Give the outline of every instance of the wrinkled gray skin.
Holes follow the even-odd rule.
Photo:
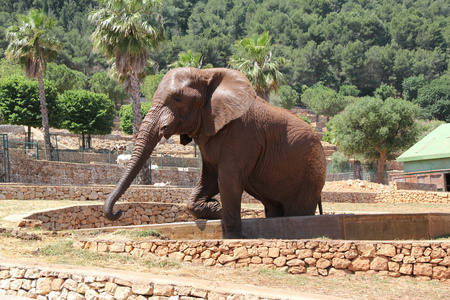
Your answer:
[[[162,137],[168,138],[178,133],[182,144],[187,144],[193,139],[199,147],[202,155],[202,172],[201,177],[188,202],[188,209],[198,219],[222,219],[222,225],[224,238],[242,238],[241,221],[241,197],[244,190],[264,204],[266,217],[314,215],[321,198],[321,191],[324,185],[326,168],[324,152],[319,139],[311,127],[292,113],[272,106],[257,96],[249,81],[241,72],[227,69],[210,69],[180,68],[169,71],[162,80],[153,98],[153,106],[143,120],[127,170],[105,203],[104,212],[107,219],[114,221],[120,217],[121,211],[113,213],[113,206],[130,185]],[[221,203],[213,198],[220,192]]]

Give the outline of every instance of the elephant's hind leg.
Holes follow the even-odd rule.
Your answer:
[[[278,203],[279,204],[275,204],[264,202],[263,202],[265,209],[265,217],[267,218],[280,217],[284,216],[284,210],[282,205]]]
[[[321,200],[321,196],[316,196],[312,195],[306,196],[303,195],[302,197],[296,200],[285,203],[283,203],[284,212],[284,216],[300,216],[315,215],[316,210]]]

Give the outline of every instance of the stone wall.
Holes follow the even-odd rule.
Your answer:
[[[72,206],[56,209],[49,209],[30,213],[23,215],[15,215],[6,217],[4,221],[15,227],[41,227],[47,230],[72,230],[88,228],[98,228],[116,226],[143,225],[148,224],[163,224],[168,223],[194,221],[195,219],[187,210],[186,204],[175,204],[153,203],[148,202],[142,203],[132,202],[134,203],[117,203],[115,206],[115,211],[122,210],[123,214],[119,220],[111,222],[104,218],[103,213],[103,204]],[[265,216],[262,209],[258,210],[248,209],[243,209],[241,213],[241,218],[256,218]]]
[[[39,199],[68,200],[99,200],[104,201],[109,193],[113,190],[114,185],[95,185],[81,186],[71,185],[61,186],[57,185],[3,184],[0,183],[0,200],[14,199],[23,200]],[[322,202],[363,203],[375,203],[379,202],[396,203],[437,203],[450,204],[450,193],[444,192],[430,192],[413,190],[409,191],[405,190],[388,190],[390,191],[370,192],[341,192],[323,191],[322,196]],[[133,202],[141,202],[186,203],[192,191],[192,188],[173,187],[169,186],[163,187],[146,186],[132,185],[121,198],[121,200]],[[241,200],[245,203],[260,203],[245,192]],[[177,172],[180,173],[190,173],[188,172]]]
[[[116,253],[125,253],[133,256],[142,257],[154,255],[180,261],[219,267],[224,266],[236,268],[241,267],[252,267],[274,268],[286,271],[293,274],[304,274],[316,276],[321,276],[345,274],[376,274],[396,277],[403,276],[411,276],[438,279],[450,279],[450,242],[436,241],[421,241],[415,242],[407,241],[381,242],[359,241],[299,240],[205,240],[201,241],[163,240],[131,241],[127,242],[123,241],[93,240],[88,239],[78,241],[74,244],[74,248],[85,249],[101,253],[111,252]]]
[[[130,299],[134,300],[157,299],[168,299],[172,297],[178,299],[203,299],[212,300],[233,299],[237,300],[252,299],[256,300],[263,299],[280,299],[280,295],[284,299],[298,299],[296,293],[261,287],[255,287],[247,286],[245,290],[235,284],[229,283],[222,287],[213,282],[204,279],[200,280],[191,278],[186,280],[140,272],[127,272],[115,270],[97,269],[90,269],[87,275],[85,267],[42,266],[30,264],[0,261],[0,298],[4,295],[23,297],[34,299],[104,299],[117,300]]]
[[[115,164],[83,164],[63,162],[52,162],[40,160],[20,159],[11,159],[11,170],[10,174],[12,182],[17,182],[31,184],[71,185],[113,184],[117,184],[125,170],[125,167]],[[189,187],[195,186],[198,181],[200,174],[198,170],[187,170],[179,171],[178,168],[169,168],[165,169],[156,169],[152,170],[152,178],[154,183],[161,182],[171,182],[175,185]]]

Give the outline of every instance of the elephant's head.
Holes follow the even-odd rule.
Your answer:
[[[105,203],[104,211],[106,218],[112,221],[116,220],[121,216],[121,211],[113,213],[113,205],[127,189],[151,154],[154,148],[164,135],[166,139],[175,134],[180,134],[180,140],[182,144],[187,144],[194,138],[204,135],[211,136],[215,134],[231,121],[240,117],[247,112],[256,97],[256,93],[245,75],[237,71],[226,69],[209,69],[203,70],[192,68],[178,68],[170,71],[164,76],[153,98],[153,105],[142,122],[130,162],[127,165],[127,170],[114,190],[109,196]]]

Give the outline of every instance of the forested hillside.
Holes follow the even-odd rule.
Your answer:
[[[450,5],[449,0],[251,0],[165,0],[160,11],[166,31],[167,41],[154,56],[156,72],[164,72],[169,64],[177,60],[178,53],[189,50],[201,53],[204,58],[204,64],[209,63],[216,67],[227,67],[229,58],[232,54],[236,40],[254,34],[268,31],[272,39],[271,45],[274,56],[281,56],[289,60],[282,70],[288,84],[300,92],[302,85],[310,86],[319,82],[336,90],[343,84],[356,85],[363,95],[371,94],[383,83],[394,86],[401,93],[404,79],[423,74],[426,82],[438,78],[447,72],[449,60],[450,30]],[[88,12],[97,4],[90,0],[0,0],[0,58],[4,58],[4,51],[8,43],[5,39],[5,29],[14,23],[16,13],[26,14],[31,7],[40,8],[59,19],[56,34],[64,46],[58,57],[57,63],[64,64],[89,76],[108,68],[105,59],[93,53],[89,37],[95,27],[87,19]]]

